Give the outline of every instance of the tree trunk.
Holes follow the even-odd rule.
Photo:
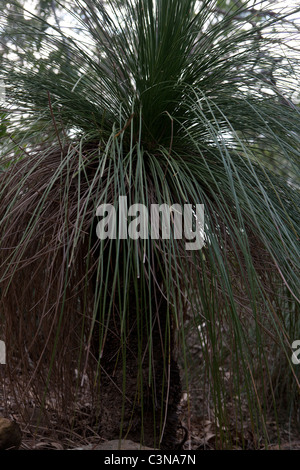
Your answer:
[[[174,449],[177,443],[176,437],[178,425],[177,410],[181,395],[180,375],[178,366],[174,357],[174,345],[172,327],[169,323],[168,316],[167,301],[159,289],[152,289],[151,296],[151,304],[156,306],[151,313],[149,308],[138,312],[134,300],[140,296],[131,285],[129,298],[131,303],[128,309],[126,321],[126,334],[122,337],[120,315],[117,309],[119,303],[115,293],[114,303],[117,308],[112,312],[107,331],[107,335],[100,355],[100,343],[96,338],[94,345],[101,357],[100,363],[99,394],[100,407],[99,416],[99,436],[109,440],[119,438],[130,439],[147,446],[165,449]],[[152,343],[151,366],[149,359],[149,321],[152,317]],[[99,335],[99,330],[95,333]]]

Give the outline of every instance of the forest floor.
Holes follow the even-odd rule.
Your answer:
[[[208,405],[203,389],[197,381],[192,381],[189,391],[190,399],[184,391],[179,408],[179,419],[181,426],[178,432],[178,441],[182,443],[181,450],[211,450],[229,448],[238,450],[291,449],[300,450],[300,424],[296,419],[293,424],[285,422],[284,419],[276,421],[271,418],[265,421],[265,433],[259,437],[252,429],[251,420],[246,418],[237,432],[237,426],[234,426],[234,416],[232,416],[232,426],[218,428],[212,409]],[[38,408],[27,409],[27,424],[26,424],[12,395],[7,397],[5,407],[0,406],[0,415],[15,421],[20,425],[22,432],[21,450],[59,450],[72,449],[85,446],[91,447],[104,444],[105,440],[98,435],[91,423],[91,410],[88,406],[79,413],[77,423],[70,432],[70,426],[61,419],[57,420],[54,413],[48,415],[48,421],[46,421]],[[232,404],[228,403],[229,412]],[[2,402],[0,389],[0,404]]]
[[[271,421],[266,423],[268,431],[269,442],[267,446],[264,437],[257,439],[252,432],[250,423],[245,423],[244,428],[242,433],[238,433],[233,427],[222,434],[214,422],[196,413],[191,413],[189,417],[187,401],[184,397],[180,406],[180,420],[182,425],[182,429],[178,431],[178,440],[184,442],[181,450],[215,450],[222,449],[225,440],[231,440],[230,447],[236,450],[263,450],[267,449],[272,450],[300,450],[300,437],[299,426],[281,425],[279,429],[276,423]],[[54,425],[51,432],[41,423],[38,431],[33,432],[33,422],[38,419],[37,415],[33,412],[31,425],[21,425],[22,433],[22,443],[20,449],[25,450],[59,450],[72,449],[85,446],[93,447],[106,442],[88,425],[88,416],[82,416],[81,424],[71,432],[65,432],[59,425],[56,430]],[[5,417],[13,419],[17,422],[22,423],[21,418],[16,411]]]
[[[178,441],[182,443],[182,450],[212,450],[225,448],[252,450],[266,450],[292,449],[300,450],[300,409],[294,419],[285,420],[287,413],[278,414],[276,421],[273,413],[265,414],[263,431],[259,432],[255,429],[248,410],[246,400],[239,403],[239,411],[242,415],[242,421],[237,416],[235,398],[230,391],[230,380],[228,382],[228,393],[226,397],[226,401],[223,405],[226,412],[227,425],[218,425],[218,419],[214,414],[212,391],[209,381],[198,374],[199,368],[195,367],[194,361],[203,361],[197,343],[193,337],[190,341],[191,360],[190,364],[191,370],[188,394],[184,387],[179,408],[179,419],[181,426],[178,432]],[[49,411],[46,420],[40,409],[31,405],[25,409],[26,421],[24,417],[24,406],[22,414],[18,405],[14,391],[9,392],[9,387],[5,382],[4,366],[0,366],[0,415],[15,421],[20,425],[22,432],[21,450],[57,450],[72,449],[85,446],[96,446],[106,442],[97,432],[97,427],[91,423],[92,407],[88,404],[80,408],[76,422],[71,431],[68,420]],[[224,373],[230,379],[230,374],[224,362]],[[182,375],[182,384],[185,384],[184,369],[181,363]]]

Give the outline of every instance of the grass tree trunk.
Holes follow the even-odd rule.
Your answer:
[[[123,268],[120,262],[116,268],[113,255],[106,265],[109,272],[111,311],[107,311],[107,326],[101,329],[101,319],[94,333],[94,346],[96,355],[100,356],[99,392],[100,405],[99,414],[99,435],[105,439],[127,438],[147,446],[166,449],[174,449],[177,445],[178,416],[177,410],[181,395],[180,371],[175,358],[174,343],[174,330],[169,312],[167,296],[162,290],[157,278],[155,286],[146,286],[148,298],[147,304],[141,305],[140,299],[144,298],[145,286],[140,282],[134,283],[128,288],[124,279],[120,276],[119,289],[112,286],[116,269],[121,273]]]

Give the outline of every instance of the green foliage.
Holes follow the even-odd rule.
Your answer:
[[[239,396],[233,407],[237,428],[250,418],[254,432],[263,432],[267,442],[266,415],[272,407],[276,417],[277,400],[272,379],[277,360],[270,361],[270,348],[287,365],[296,393],[300,392],[297,372],[291,361],[290,343],[299,333],[298,303],[299,281],[299,192],[296,183],[299,174],[300,112],[293,102],[300,55],[286,47],[278,33],[287,15],[263,16],[253,23],[236,16],[251,3],[246,2],[240,7],[233,1],[219,19],[216,8],[221,2],[185,0],[125,0],[121,3],[77,0],[75,10],[66,2],[65,15],[78,25],[76,37],[56,25],[46,24],[45,17],[17,18],[12,34],[20,33],[23,45],[16,64],[3,56],[1,76],[6,84],[13,139],[6,142],[6,157],[13,164],[0,180],[1,204],[1,242],[0,277],[3,293],[2,303],[7,315],[13,352],[30,343],[28,356],[23,356],[24,365],[31,361],[36,347],[40,354],[35,374],[45,378],[45,368],[64,380],[55,384],[60,391],[75,365],[81,380],[89,363],[93,372],[91,383],[101,376],[101,354],[115,311],[121,324],[120,355],[126,367],[126,347],[133,311],[140,329],[138,361],[140,388],[145,381],[154,384],[153,359],[153,312],[160,311],[153,298],[153,289],[162,290],[167,301],[165,346],[172,329],[177,331],[186,369],[189,355],[183,313],[187,309],[199,338],[206,379],[211,381],[211,397],[216,421],[228,431],[231,418],[227,409],[225,366],[232,372],[231,398]],[[183,241],[172,238],[168,240],[117,241],[110,245],[93,241],[96,209],[102,202],[117,205],[119,195],[126,195],[129,203],[204,204],[206,243],[202,252],[186,252]],[[90,352],[95,325],[99,325],[99,357],[93,358]],[[261,69],[272,71],[280,79],[274,85]],[[29,278],[25,293],[18,294],[18,284]],[[30,311],[28,335],[21,320]],[[222,446],[231,445],[226,432],[221,436]],[[143,345],[144,326],[147,332],[147,349]],[[96,291],[91,288],[91,278],[96,275]],[[242,403],[247,401],[247,419],[243,414]],[[168,370],[168,354],[166,350],[164,372]],[[146,362],[149,377],[142,377]],[[205,339],[199,333],[204,323]],[[61,394],[61,408],[66,406]],[[143,395],[136,399],[143,404]],[[294,403],[295,393],[288,403]]]
[[[8,121],[7,113],[4,113],[0,115],[0,138],[1,138],[5,137],[7,133],[7,129]]]

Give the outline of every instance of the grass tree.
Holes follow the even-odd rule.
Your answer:
[[[246,419],[254,432],[268,440],[266,417],[271,410],[277,419],[284,376],[286,401],[293,407],[299,388],[296,366],[291,362],[291,344],[299,332],[298,305],[299,271],[298,231],[299,217],[299,111],[294,102],[299,56],[283,32],[290,28],[289,40],[294,33],[288,13],[265,14],[259,2],[246,2],[240,7],[212,0],[126,0],[122,2],[77,0],[64,7],[62,21],[46,23],[42,18],[17,15],[10,45],[12,52],[2,59],[1,77],[6,84],[5,131],[2,135],[0,225],[1,335],[5,336],[8,358],[6,372],[25,420],[29,401],[40,409],[46,420],[54,412],[63,419],[65,428],[73,429],[79,415],[88,409],[89,425],[104,438],[128,437],[149,445],[168,448],[176,447],[177,411],[182,389],[189,391],[189,378],[198,374],[206,391],[201,399],[211,408],[219,429],[218,446],[232,446],[231,425],[241,430]],[[120,238],[118,226],[115,239],[97,237],[97,208],[102,204],[111,204],[120,216],[120,196],[126,197],[128,207],[137,202],[150,209],[153,203],[194,207],[192,219],[197,228],[196,204],[204,204],[204,247],[200,250],[186,250],[186,239],[175,238],[174,212],[170,213],[171,237],[150,238]],[[196,357],[189,349],[191,331],[198,348]],[[18,38],[18,48],[14,49],[13,38]],[[63,28],[68,21],[73,28]]]

